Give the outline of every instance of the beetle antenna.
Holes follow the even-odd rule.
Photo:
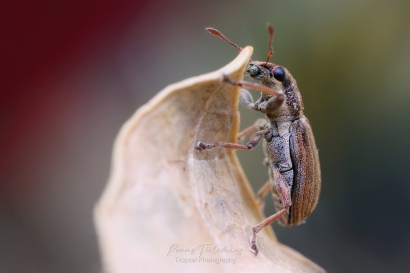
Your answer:
[[[205,29],[212,34],[219,37],[220,38],[237,49],[237,50],[242,51],[243,48],[237,45],[232,42],[227,38],[219,31],[213,28],[209,27]],[[251,61],[252,61],[251,57],[250,60]]]
[[[206,28],[207,31],[212,34],[219,37],[223,40],[229,44],[233,46],[240,51],[242,51],[243,48],[233,43],[222,34],[222,33],[215,29],[210,27]]]
[[[267,59],[265,65],[267,65],[267,63],[268,63],[270,59],[274,54],[272,43],[274,35],[274,28],[269,24],[267,25],[269,34],[270,38],[269,36],[269,41],[268,45],[269,47],[269,51]]]

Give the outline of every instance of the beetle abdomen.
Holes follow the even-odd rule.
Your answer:
[[[294,181],[291,196],[292,200],[292,204],[289,210],[288,226],[294,226],[303,222],[311,213],[314,209],[318,201],[321,185],[321,176],[318,152],[310,124],[307,118],[303,116],[299,119],[294,121],[291,126],[290,146],[294,172]]]

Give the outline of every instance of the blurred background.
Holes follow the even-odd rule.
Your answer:
[[[239,52],[205,31],[205,27],[214,26],[238,45],[254,45],[254,60],[264,60],[268,54],[266,22],[275,26],[274,56],[271,61],[286,66],[297,80],[304,99],[305,113],[311,122],[320,154],[323,186],[318,207],[303,225],[291,229],[273,225],[279,241],[297,250],[330,272],[410,272],[410,141],[410,4],[409,0],[281,1],[188,1],[112,1],[83,0],[79,1],[25,1],[2,4],[0,20],[3,41],[0,46],[0,110],[0,272],[100,272],[97,243],[92,220],[93,207],[103,190],[109,174],[112,144],[122,124],[141,106],[167,85],[189,77],[216,70],[231,61]],[[255,152],[237,152],[255,192],[268,179],[267,170],[262,164],[262,151],[260,146]],[[241,128],[247,127],[262,115],[241,108]],[[267,196],[265,212],[268,216],[274,212],[271,198]],[[259,92],[253,92],[255,100]]]

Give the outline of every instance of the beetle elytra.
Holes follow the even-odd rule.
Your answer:
[[[277,212],[252,228],[251,245],[250,249],[255,255],[259,252],[256,243],[256,236],[262,229],[277,220],[284,226],[296,226],[303,222],[313,211],[318,201],[321,185],[321,176],[318,152],[310,124],[308,120],[303,113],[304,108],[301,95],[294,78],[285,67],[268,62],[273,55],[272,45],[274,29],[268,24],[269,35],[269,46],[270,50],[266,61],[250,61],[246,70],[250,77],[257,80],[259,84],[245,81],[235,82],[228,75],[223,75],[223,81],[235,86],[252,88],[261,91],[261,97],[255,102],[247,89],[240,89],[240,102],[250,109],[264,113],[267,119],[259,119],[251,126],[238,134],[238,138],[242,138],[246,135],[252,133],[247,144],[243,145],[234,143],[217,142],[213,144],[198,143],[195,149],[201,151],[218,147],[245,150],[252,150],[263,139],[264,152],[266,157],[263,163],[269,167],[269,179],[259,191],[258,196],[259,205],[263,206],[263,197],[272,190],[275,206]],[[207,31],[219,37],[239,50],[243,49],[231,42],[217,30],[212,28],[207,28]]]

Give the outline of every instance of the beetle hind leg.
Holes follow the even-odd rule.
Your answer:
[[[291,196],[291,187],[287,184],[286,179],[275,166],[272,170],[273,180],[274,178],[276,192],[280,197],[282,201],[283,208],[267,218],[257,225],[252,229],[251,245],[250,249],[256,256],[258,253],[258,249],[256,245],[256,238],[257,234],[264,228],[272,223],[288,212],[289,207],[292,205]]]

